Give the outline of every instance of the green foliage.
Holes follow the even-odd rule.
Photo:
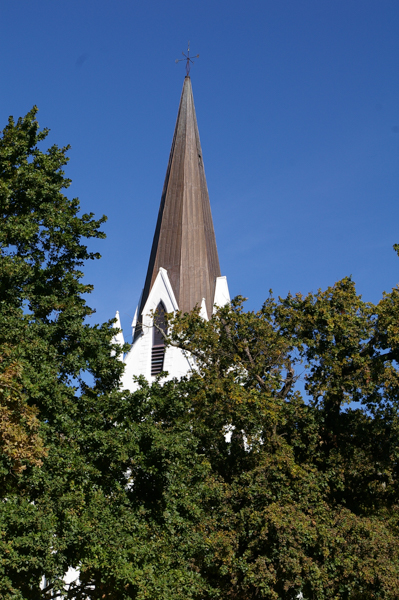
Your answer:
[[[98,467],[88,449],[90,441],[113,427],[106,410],[103,421],[94,418],[117,388],[122,368],[120,361],[110,357],[112,323],[98,327],[87,324],[85,319],[93,313],[82,296],[92,289],[81,282],[83,261],[99,257],[82,243],[83,238],[104,238],[99,228],[104,219],[94,220],[92,215],[79,215],[78,199],[69,200],[62,191],[71,183],[64,175],[67,148],[52,147],[44,153],[37,146],[46,138],[47,130],[39,132],[35,108],[15,123],[11,117],[0,138],[0,446],[0,533],[0,595],[4,598],[43,598],[39,587],[43,575],[50,582],[49,591],[62,587],[62,578],[68,567],[82,561],[78,532],[83,513],[98,504],[98,494],[105,498],[109,479],[101,477],[102,463]],[[92,386],[85,384],[89,375],[94,381]],[[86,424],[80,429],[80,419]]]
[[[172,331],[169,342],[191,352],[196,357],[198,371],[180,386],[190,401],[190,425],[199,443],[198,450],[210,463],[207,485],[219,492],[208,500],[201,526],[209,547],[199,569],[209,586],[208,597],[292,599],[301,591],[306,599],[396,598],[399,583],[398,492],[398,315],[399,289],[386,294],[377,306],[362,302],[351,279],[345,279],[327,290],[316,294],[290,296],[277,302],[270,298],[258,313],[244,313],[241,298],[221,309],[206,323],[197,313],[171,318]],[[302,379],[308,397],[300,392]],[[233,431],[228,444],[224,433]]]
[[[38,465],[42,464],[41,460],[46,454],[46,450],[43,446],[43,441],[38,434],[40,422],[37,416],[37,409],[33,406],[29,406],[23,393],[20,377],[23,369],[19,363],[10,359],[11,351],[3,343],[0,358],[0,443],[1,451],[9,460],[14,472],[19,473],[26,468],[25,462]]]

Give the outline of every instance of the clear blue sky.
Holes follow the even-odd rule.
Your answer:
[[[0,3],[0,129],[10,115],[21,116],[37,103],[40,124],[51,128],[49,143],[72,144],[67,175],[73,179],[69,194],[80,198],[83,211],[108,215],[107,240],[95,244],[104,257],[86,268],[86,279],[96,287],[88,303],[97,309],[96,321],[110,319],[119,308],[126,336],[144,281],[184,75],[184,66],[175,64],[190,39],[193,54],[201,53],[191,73],[199,127],[222,271],[228,278],[231,294],[248,296],[248,308],[258,309],[272,287],[276,294],[323,289],[346,275],[352,275],[365,299],[374,301],[398,282],[399,262],[391,247],[399,238],[399,0],[330,0],[164,1],[21,0]]]

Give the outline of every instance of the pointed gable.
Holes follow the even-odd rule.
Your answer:
[[[220,276],[220,269],[201,148],[190,77],[186,76],[184,83],[173,140],[164,185],[145,284],[139,310],[139,320],[145,306],[147,299],[160,268],[166,269],[180,310],[187,312],[193,309],[196,304],[201,305],[204,297],[208,314],[212,314],[215,292],[216,278]]]

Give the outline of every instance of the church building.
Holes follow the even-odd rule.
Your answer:
[[[133,376],[144,375],[150,383],[160,371],[167,371],[170,378],[183,376],[189,372],[193,365],[189,355],[174,347],[165,348],[161,331],[165,326],[163,314],[176,311],[189,312],[198,304],[202,317],[207,320],[212,314],[214,307],[226,304],[230,299],[226,277],[221,276],[217,249],[192,90],[191,80],[188,74],[184,81],[176,123],[145,282],[133,322],[133,345],[123,359],[126,366],[121,386],[134,390]],[[115,338],[116,343],[123,344],[123,335],[120,331]],[[121,328],[118,312],[115,327]]]

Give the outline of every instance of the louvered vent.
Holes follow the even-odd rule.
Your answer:
[[[151,359],[151,375],[154,376],[162,372],[164,365],[165,347],[164,336],[167,332],[165,317],[166,310],[162,302],[160,302],[155,313],[154,320],[153,337],[153,341]]]
[[[153,346],[152,350],[151,361],[151,375],[154,376],[162,372],[163,368],[164,359],[165,351],[165,346]]]

